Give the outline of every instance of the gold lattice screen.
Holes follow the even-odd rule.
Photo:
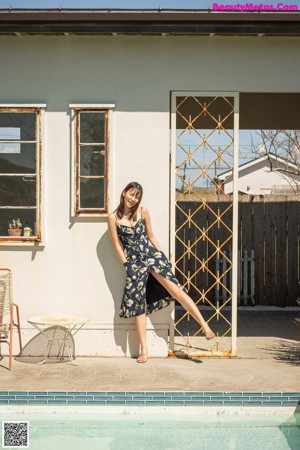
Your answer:
[[[173,135],[176,142],[175,183],[175,256],[175,269],[178,279],[189,291],[190,295],[216,334],[216,340],[207,342],[198,323],[176,303],[175,309],[173,345],[175,354],[182,353],[191,355],[222,356],[230,356],[234,354],[232,344],[233,266],[233,219],[234,201],[232,177],[234,162],[234,97],[226,96],[175,96],[176,108]]]

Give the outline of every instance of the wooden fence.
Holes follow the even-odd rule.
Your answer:
[[[253,250],[255,255],[254,282],[254,301],[256,305],[289,306],[296,306],[300,295],[300,201],[299,196],[272,195],[263,197],[255,196],[239,195],[239,250],[243,256],[247,250],[248,256]],[[197,297],[199,293],[197,289],[209,290],[207,296],[211,302],[216,302],[216,294],[215,287],[211,288],[215,280],[212,274],[216,274],[216,257],[209,258],[215,251],[214,245],[210,242],[219,242],[222,247],[222,251],[229,253],[231,249],[230,233],[224,225],[214,224],[207,233],[209,240],[200,239],[193,249],[195,256],[180,258],[186,247],[176,239],[176,258],[178,268],[177,275],[181,282],[186,281],[180,272],[193,274],[190,287],[191,295]],[[199,230],[206,229],[215,221],[215,215],[218,209],[225,211],[229,204],[223,201],[210,201],[209,208],[201,209],[194,215],[193,219],[197,226],[185,226],[177,232],[177,236],[184,242],[194,242],[202,235]],[[178,205],[184,212],[195,211],[200,202],[190,201],[179,201]],[[176,230],[182,224],[186,216],[177,208],[176,213]],[[230,208],[222,217],[224,223],[231,229],[232,211]],[[208,259],[208,271],[199,270],[200,264],[197,259]]]

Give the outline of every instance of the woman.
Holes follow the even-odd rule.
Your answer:
[[[127,278],[121,306],[120,317],[135,317],[136,328],[140,346],[140,353],[137,360],[138,364],[147,362],[146,323],[146,315],[169,305],[171,300],[176,299],[194,318],[201,326],[207,340],[214,339],[214,335],[193,301],[187,294],[187,290],[180,284],[171,271],[172,267],[170,262],[162,251],[159,244],[154,235],[148,210],[140,205],[143,193],[142,186],[136,182],[130,182],[122,192],[118,208],[109,215],[108,222],[109,233],[119,258],[127,270]]]

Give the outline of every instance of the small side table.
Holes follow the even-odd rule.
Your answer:
[[[64,351],[67,350],[69,361],[74,365],[79,365],[75,363],[71,351],[71,343],[70,338],[73,338],[76,333],[91,319],[87,316],[67,315],[49,315],[47,316],[40,316],[30,317],[27,321],[37,329],[41,333],[45,336],[48,341],[44,359],[39,363],[43,365],[50,356],[51,348],[54,342],[58,345],[58,352],[57,359],[64,360]],[[45,333],[47,327],[62,327],[66,329],[62,336],[55,336],[54,332],[52,337]]]

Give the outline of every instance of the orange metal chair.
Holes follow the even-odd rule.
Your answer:
[[[21,333],[19,311],[18,305],[15,304],[12,300],[12,277],[11,270],[6,268],[0,268],[0,343],[7,343],[9,347],[9,371],[12,367],[13,336],[14,327],[18,328],[20,352],[18,356],[22,356],[22,350]],[[17,321],[15,322],[14,316],[14,312],[16,313],[16,317]]]

